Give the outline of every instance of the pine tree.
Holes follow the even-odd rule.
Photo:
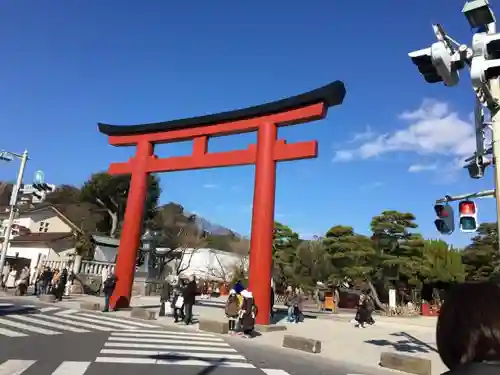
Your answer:
[[[472,243],[465,248],[462,255],[462,261],[465,266],[467,276],[467,280],[472,280],[476,281],[498,279],[500,276],[500,259],[498,243],[497,228],[496,223],[481,223],[477,231],[477,235],[472,238]]]
[[[422,260],[423,247],[424,243],[421,235],[412,232],[409,230],[419,228],[415,221],[415,216],[410,213],[404,213],[397,211],[383,211],[381,215],[373,217],[371,222],[372,238],[375,242],[377,251],[381,261],[379,276],[386,278],[398,279],[417,286],[420,283],[418,275]]]
[[[325,250],[330,257],[333,268],[332,278],[337,282],[349,281],[355,283],[358,281],[367,281],[370,277],[373,271],[373,259],[376,253],[372,242],[368,237],[354,233],[353,228],[339,225],[331,228],[326,234],[324,241]]]

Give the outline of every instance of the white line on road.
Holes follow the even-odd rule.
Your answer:
[[[0,375],[20,375],[27,369],[35,363],[37,361],[29,360],[8,360],[6,361],[0,365]]]
[[[208,359],[225,360],[231,359],[232,360],[245,360],[244,356],[237,354],[208,353],[186,352],[173,351],[143,350],[137,350],[115,349],[102,349],[100,353],[103,354],[120,355],[143,356],[160,356],[183,357],[191,357]]]
[[[112,327],[113,327],[117,328],[126,329],[131,327],[129,325],[114,323],[100,320],[98,316],[92,319],[92,318],[83,317],[79,315],[71,315],[70,319],[74,320],[85,321],[85,322],[96,323]]]
[[[26,337],[29,335],[20,332],[14,331],[0,327],[0,335],[11,337]]]
[[[260,369],[267,375],[289,375],[289,373],[283,370],[279,369]],[[348,373],[347,375],[349,375]]]
[[[178,338],[176,339],[165,338],[163,339],[141,338],[127,337],[109,337],[107,341],[133,342],[146,343],[171,344],[186,344],[186,340]],[[195,340],[197,341],[189,341],[189,345],[208,346],[229,346],[229,344],[222,342],[218,342]]]
[[[194,336],[192,335],[203,337],[216,337],[215,335],[203,333],[193,332],[186,332],[176,331],[150,330],[133,330],[134,333],[142,333],[163,334],[175,334],[181,336]],[[115,331],[118,332],[124,332],[122,331]]]
[[[77,333],[85,333],[90,332],[84,329],[78,328],[73,327],[61,324],[49,322],[38,319],[34,317],[30,317],[21,315],[10,315],[9,318],[11,318],[26,322],[61,330],[64,330]]]
[[[14,306],[12,303],[0,303],[0,308],[9,307]]]
[[[61,309],[58,307],[44,307],[43,309],[42,307],[39,311],[43,313],[53,311]]]
[[[146,338],[155,338],[159,339],[164,338],[176,338],[189,341],[194,340],[214,342],[222,342],[224,339],[214,337],[196,336],[195,335],[191,336],[181,336],[177,335],[177,333],[172,331],[163,333],[158,332],[157,334],[137,333],[134,331],[129,331],[125,332],[115,332],[110,335],[116,337],[123,337]]]
[[[115,329],[113,328],[105,327],[96,325],[89,323],[74,321],[68,319],[65,319],[61,317],[57,317],[52,315],[38,315],[39,318],[53,321],[80,327],[102,331],[112,331]]]
[[[60,366],[51,374],[54,375],[83,375],[86,371],[89,366],[90,366],[91,362],[66,361],[62,362]]]
[[[80,312],[78,311],[80,310],[72,309],[66,309],[68,310],[64,310],[54,314],[57,315],[68,315],[76,313]]]
[[[211,367],[220,367],[243,368],[255,368],[255,366],[250,363],[242,362],[223,362],[213,361],[191,360],[157,360],[150,358],[134,358],[112,357],[98,357],[95,362],[100,363],[115,363],[138,364],[148,364],[171,365],[188,366]]]
[[[142,323],[129,320],[122,319],[109,317],[99,316],[90,314],[82,313],[77,316],[80,316],[98,319],[101,321],[108,321],[118,323],[126,324],[127,326],[134,325],[139,327],[150,328],[156,328],[157,326],[149,324]]]
[[[198,347],[189,345],[170,345],[148,344],[132,343],[110,342],[106,342],[104,347],[129,348],[155,349],[176,350],[184,350],[201,351],[224,352],[238,352],[234,349],[229,347],[208,347],[200,346]]]
[[[27,331],[34,332],[47,335],[57,335],[61,333],[59,332],[32,326],[16,322],[11,321],[3,318],[0,318],[0,325],[4,325],[20,329]]]

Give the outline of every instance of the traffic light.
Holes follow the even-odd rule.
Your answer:
[[[431,47],[409,53],[409,56],[420,72],[428,83],[435,83],[442,82],[447,86],[455,86],[459,81],[459,72],[458,74],[460,60],[455,58],[454,52],[452,51],[444,41],[437,41],[439,42],[433,43]]]
[[[492,162],[491,160],[482,156],[475,156],[473,160],[469,163],[464,166],[468,171],[469,172],[469,176],[474,179],[480,179],[484,177],[485,170],[487,166],[489,166]]]
[[[470,68],[471,80],[474,88],[480,88],[491,79],[495,78],[500,76],[500,33],[489,35],[485,33],[477,33],[473,35],[472,50],[473,54]]]
[[[477,209],[476,204],[472,201],[467,200],[459,202],[460,226],[460,230],[463,232],[476,232],[478,227],[477,220]]]
[[[34,190],[32,194],[35,197],[40,201],[44,200],[46,196],[46,195],[54,190],[55,189],[51,186],[45,183],[36,183],[32,185],[32,186]]]
[[[448,204],[443,205],[439,204],[434,205],[434,209],[438,218],[434,222],[436,228],[441,234],[445,234],[449,235],[452,234],[455,228],[454,215],[453,208]]]

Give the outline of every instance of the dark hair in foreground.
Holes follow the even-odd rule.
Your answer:
[[[500,286],[491,282],[481,282],[479,283],[465,283],[457,285],[450,290],[445,297],[444,303],[441,309],[437,324],[436,337],[437,345],[440,356],[445,365],[451,370],[471,362],[500,361]]]

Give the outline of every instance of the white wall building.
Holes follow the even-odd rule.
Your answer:
[[[177,263],[177,269],[182,271],[180,276],[187,277],[193,275],[200,279],[204,279],[227,282],[231,281],[235,270],[240,267],[247,271],[248,269],[248,256],[207,248],[201,248],[199,249],[179,249],[182,253],[180,260],[180,267]]]
[[[18,264],[29,264],[32,277],[36,274],[36,271],[41,262],[50,260],[55,261],[67,260],[75,254],[75,244],[76,240],[74,233],[78,228],[52,206],[34,209],[23,213],[14,221],[15,227],[13,227],[7,252],[7,261],[13,265]],[[7,224],[7,220],[3,220],[0,230],[0,241],[3,242]]]

